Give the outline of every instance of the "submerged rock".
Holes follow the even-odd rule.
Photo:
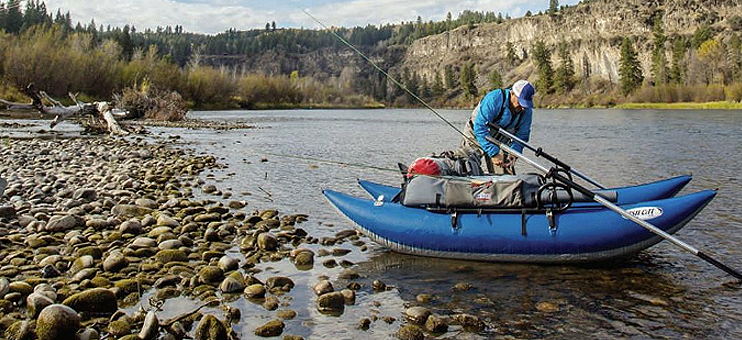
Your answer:
[[[228,340],[228,334],[226,329],[224,325],[213,315],[207,314],[201,319],[196,328],[195,333],[195,340]]]
[[[403,340],[424,340],[424,333],[417,326],[411,325],[404,325],[397,331],[396,335],[398,339]]]
[[[281,320],[273,320],[259,327],[254,330],[254,334],[259,336],[266,337],[271,337],[280,335],[282,333],[285,326]]]
[[[333,313],[341,313],[344,309],[345,303],[345,299],[343,295],[339,292],[329,292],[331,293],[326,293],[318,297],[317,302],[318,309],[320,312]]]

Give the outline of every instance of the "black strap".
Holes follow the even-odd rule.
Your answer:
[[[499,121],[503,115],[504,114],[504,110],[506,105],[505,101],[505,90],[507,89],[500,89],[501,91],[501,103],[502,101],[501,109],[498,114],[494,119],[494,123],[498,125]]]

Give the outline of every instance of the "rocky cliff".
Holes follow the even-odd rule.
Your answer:
[[[471,28],[463,26],[451,31],[417,40],[408,49],[403,61],[399,67],[406,67],[431,80],[436,72],[451,64],[457,68],[465,62],[474,62],[480,70],[478,83],[482,85],[487,82],[487,74],[492,67],[497,67],[501,72],[506,83],[522,77],[535,80],[535,69],[530,58],[515,68],[506,65],[506,42],[511,42],[521,58],[529,53],[536,40],[542,40],[554,51],[560,40],[568,43],[577,76],[582,76],[588,67],[590,75],[617,82],[621,40],[626,36],[631,38],[639,55],[645,75],[649,74],[652,45],[652,30],[653,18],[657,15],[662,15],[666,36],[683,35],[692,35],[698,26],[705,24],[720,32],[731,32],[729,18],[742,15],[742,0],[591,0],[559,11],[558,15],[540,15],[515,19],[500,23],[483,24]],[[552,53],[552,64],[557,65],[556,53]],[[668,44],[666,50],[670,61],[670,48]]]

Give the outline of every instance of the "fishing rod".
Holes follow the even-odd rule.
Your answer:
[[[557,168],[548,169],[524,156],[524,155],[502,142],[492,137],[486,137],[487,140],[497,145],[504,151],[514,155],[533,167],[547,175],[588,197],[605,207],[634,222],[643,228],[669,241],[685,251],[697,256],[708,263],[724,271],[737,279],[742,281],[742,274],[705,253],[671,235],[650,223],[640,219],[632,215],[625,210],[585,187],[560,174]],[[367,61],[394,83],[409,94],[465,138],[472,140],[460,130],[447,120],[434,109],[430,105],[392,77],[364,54],[305,10],[301,10],[325,29],[329,31],[337,38]],[[535,150],[538,154],[543,155],[543,151],[539,148]],[[520,143],[526,145],[522,139]],[[550,158],[557,159],[549,156],[549,160],[553,162]],[[529,149],[533,150],[531,146]]]
[[[494,143],[507,152],[514,155],[546,175],[566,185],[623,217],[632,221],[649,231],[669,241],[684,250],[698,257],[724,271],[737,279],[742,280],[742,274],[705,253],[673,236],[661,229],[646,221],[640,219],[598,194],[560,174],[557,168],[548,169],[523,155],[506,144],[494,138],[486,137],[490,142]]]
[[[410,90],[404,85],[391,76],[363,53],[350,43],[335,32],[331,30],[323,23],[304,9],[301,10],[306,14],[326,30],[327,30],[343,43],[350,48],[373,66],[377,70],[394,83],[405,91],[422,104],[444,122],[466,139],[472,142],[471,144],[476,146],[484,152],[484,150],[476,140],[466,135],[459,129],[446,119],[425,101]],[[541,148],[535,148],[526,142],[495,125],[499,132],[535,152],[537,156],[542,156],[550,161],[601,189],[607,188],[595,180],[563,163],[556,158],[544,153]],[[491,165],[487,162],[488,167]]]

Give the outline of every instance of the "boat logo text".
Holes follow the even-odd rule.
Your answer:
[[[627,210],[627,213],[641,220],[650,220],[659,217],[663,215],[663,210],[658,207],[640,207]]]

